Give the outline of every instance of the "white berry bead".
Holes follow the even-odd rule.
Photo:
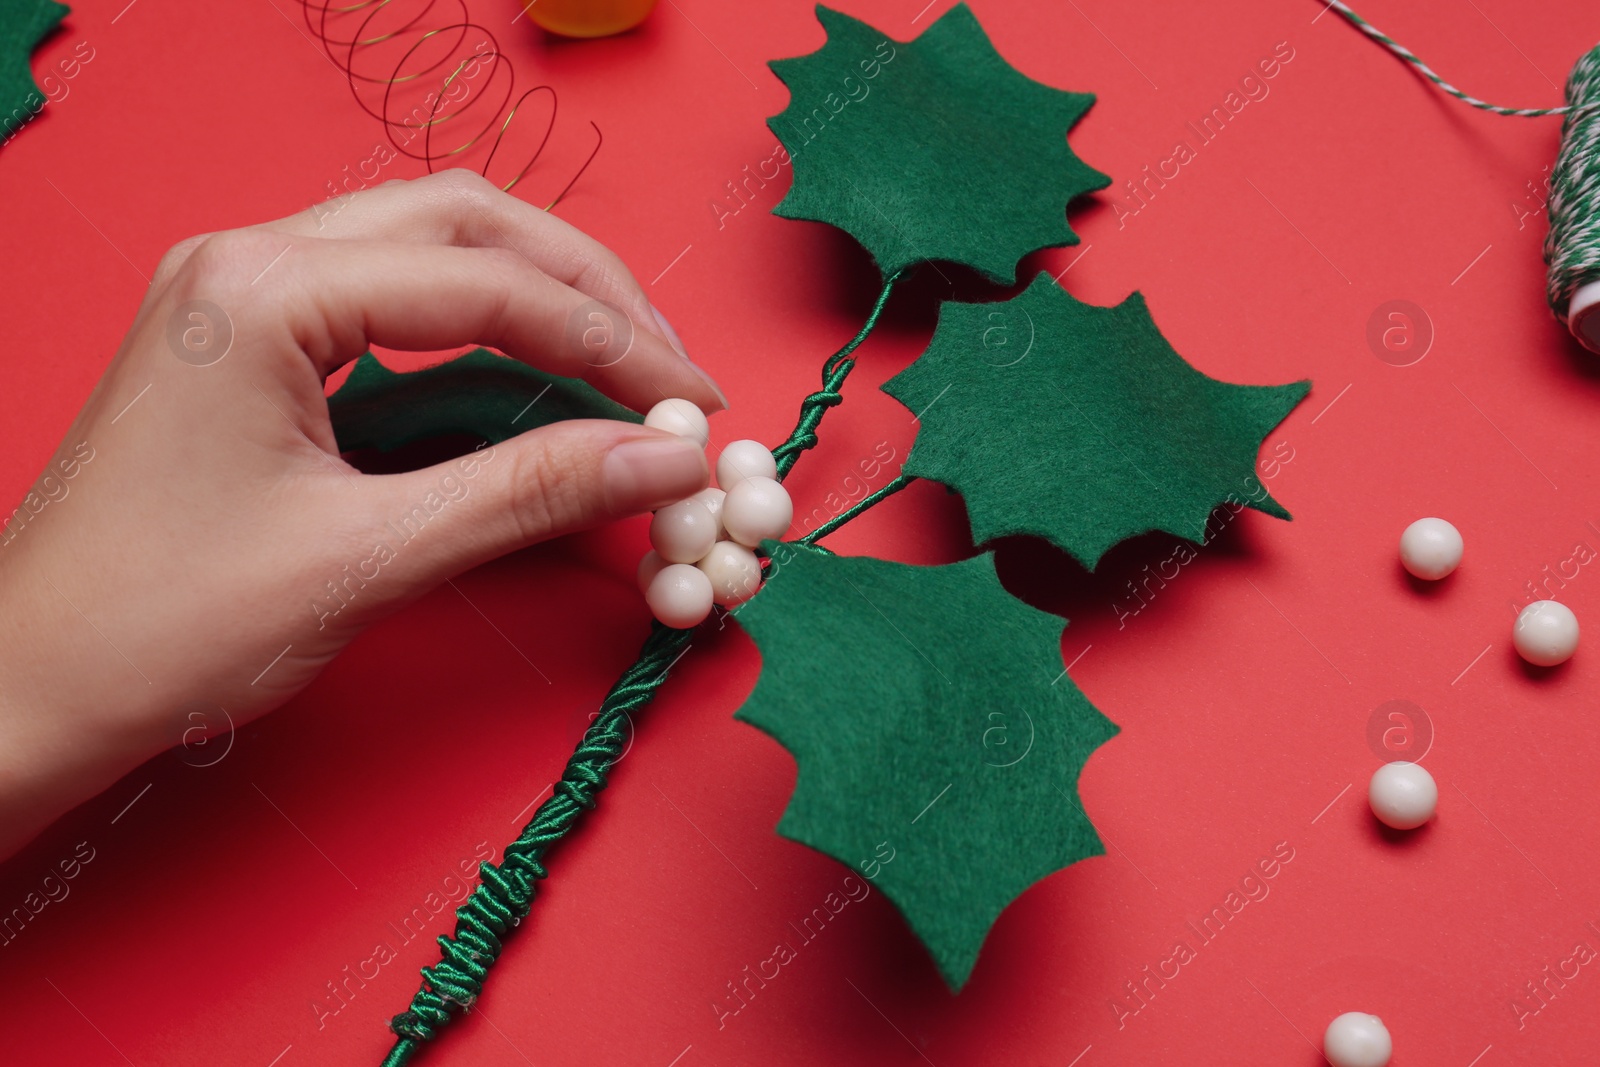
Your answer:
[[[716,462],[716,476],[718,485],[725,491],[741,480],[750,477],[762,477],[776,479],[777,473],[776,462],[771,452],[757,441],[745,439],[731,442],[723,449]]]
[[[656,574],[669,564],[658,552],[651,550],[642,557],[636,573],[636,581],[641,592],[645,592]]]
[[[1436,784],[1430,773],[1418,764],[1406,761],[1393,761],[1374,772],[1369,785],[1369,803],[1374,814],[1385,825],[1398,830],[1410,830],[1421,826],[1432,818],[1437,807],[1438,793]]]
[[[1339,1016],[1330,1023],[1324,1035],[1324,1054],[1333,1067],[1386,1067],[1392,1055],[1392,1039],[1378,1016],[1360,1012],[1349,1012]]]
[[[703,621],[712,610],[713,592],[710,580],[698,567],[686,564],[668,564],[653,578],[646,592],[646,601],[656,619],[667,626],[679,629],[687,629]]]
[[[1537,666],[1550,667],[1564,662],[1574,654],[1579,641],[1579,626],[1575,615],[1568,607],[1555,601],[1545,600],[1534,602],[1523,609],[1516,620],[1513,631],[1513,643],[1519,654],[1528,662]]]
[[[726,494],[723,490],[715,487],[709,487],[686,499],[697,501],[704,505],[716,521],[716,536],[719,541],[725,537],[725,531],[722,524],[722,510]]]
[[[717,540],[718,522],[703,502],[690,498],[657,510],[651,520],[649,535],[652,546],[667,563],[691,564],[703,557]]]
[[[697,565],[710,579],[715,603],[724,607],[732,607],[746,600],[756,592],[761,583],[761,567],[758,557],[750,549],[731,541],[718,541]]]
[[[646,415],[644,421],[645,426],[695,440],[703,448],[709,443],[709,427],[707,419],[698,406],[688,400],[677,398],[668,398],[654,405]]]
[[[753,549],[765,538],[779,538],[789,529],[793,516],[793,506],[788,494],[781,484],[772,478],[756,476],[741,479],[727,492],[721,519],[730,539]]]
[[[1461,534],[1450,522],[1439,518],[1429,517],[1412,522],[1402,533],[1399,545],[1400,556],[1405,569],[1415,577],[1425,580],[1439,580],[1453,572],[1461,562],[1464,545]]]

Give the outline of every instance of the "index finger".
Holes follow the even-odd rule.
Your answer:
[[[626,315],[546,275],[518,254],[501,249],[305,238],[286,239],[268,232],[232,231],[213,238],[195,250],[163,298],[177,301],[196,296],[227,303],[237,331],[261,334],[288,333],[288,342],[306,354],[322,378],[375,345],[401,350],[430,351],[481,343],[553,373],[583,378],[619,402],[642,412],[665,398],[683,397],[710,413],[727,405],[710,377],[656,334],[638,330]],[[284,265],[262,273],[259,264],[271,259]]]
[[[677,345],[656,320],[654,308],[623,259],[596,239],[563,220],[504,191],[472,170],[454,169],[410,180],[394,180],[338,198],[291,215],[245,228],[248,232],[265,230],[294,236],[504,248],[519,253],[538,269],[573,289],[620,310],[635,326]],[[174,272],[185,259],[181,254],[162,266]],[[190,253],[204,238],[184,243]]]

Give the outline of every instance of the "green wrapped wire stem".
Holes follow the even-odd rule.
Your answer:
[[[519,836],[506,847],[501,864],[480,864],[480,883],[456,912],[457,923],[453,935],[440,937],[441,961],[422,970],[423,983],[406,1010],[392,1019],[389,1028],[400,1038],[383,1062],[386,1067],[404,1064],[456,1015],[469,1009],[480,995],[489,970],[502,951],[505,936],[529,914],[539,881],[548,875],[543,861],[547,850],[568,833],[584,811],[594,808],[611,767],[623,753],[630,716],[651,701],[673,662],[688,648],[694,631],[672,629],[656,623],[642,648],[638,659],[626,669],[601,704],[600,711],[579,742],[549,800],[541,804]]]
[[[653,699],[673,665],[689,648],[694,630],[679,630],[655,623],[635,662],[625,670],[603,700],[599,712],[575,748],[550,798],[540,805],[518,837],[506,846],[501,863],[480,863],[480,882],[457,911],[454,933],[438,937],[440,961],[421,970],[422,984],[407,1008],[388,1024],[398,1039],[382,1062],[382,1067],[403,1067],[455,1017],[469,1010],[481,994],[491,967],[500,956],[506,936],[530,913],[539,882],[546,877],[545,854],[574,828],[583,813],[595,807],[611,768],[624,752],[627,723]],[[902,271],[888,278],[860,332],[824,363],[822,389],[803,399],[796,427],[786,441],[773,450],[781,476],[790,470],[801,453],[817,445],[816,429],[827,410],[841,402],[839,389],[855,364],[849,357],[874,328]],[[851,509],[851,518],[865,509]]]

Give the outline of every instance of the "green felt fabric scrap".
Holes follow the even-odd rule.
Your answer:
[[[0,0],[0,127],[8,138],[35,116],[44,106],[46,99],[33,80],[30,65],[30,56],[35,46],[56,27],[70,11],[68,7],[50,0]]]
[[[773,211],[783,217],[825,222],[847,231],[870,252],[885,277],[912,263],[938,259],[966,264],[998,283],[1012,284],[1017,259],[1037,249],[1078,243],[1064,216],[1067,203],[1076,196],[1105,187],[1111,179],[1082,163],[1067,145],[1066,133],[1091,106],[1094,96],[1057,90],[1022,75],[996,51],[969,8],[959,3],[911,42],[896,42],[869,25],[820,5],[815,12],[829,35],[819,52],[768,64],[791,91],[789,107],[768,121],[792,159],[793,187]]]
[[[924,355],[882,387],[920,417],[919,429],[904,471],[941,482],[963,495],[976,544],[1019,533],[1045,538],[1093,570],[1106,551],[1126,538],[1158,529],[1203,544],[1208,519],[1218,505],[1247,506],[1286,520],[1291,516],[1267,491],[1255,470],[1261,442],[1309,392],[1309,380],[1274,386],[1235,385],[1211,378],[1189,366],[1161,335],[1137,291],[1114,308],[1082,304],[1041,273],[1027,289],[1009,301],[979,304],[944,302],[936,330]]]
[[[641,423],[642,415],[612,401],[581,380],[550,374],[480,347],[439,365],[412,372],[396,373],[383,366],[370,352],[361,356],[346,381],[327,399],[330,416],[340,451],[371,449],[390,451],[411,443],[444,435],[470,435],[494,444],[528,430],[565,419],[600,418]]]
[[[945,566],[914,566],[866,557],[844,558],[817,548],[766,542],[775,566],[758,594],[737,609],[736,618],[761,650],[759,682],[736,716],[775,737],[798,761],[798,782],[777,830],[874,878],[928,949],[951,989],[964,985],[990,928],[1005,907],[1036,880],[1104,849],[1076,797],[1078,775],[1091,752],[1118,732],[1064,674],[1059,650],[1064,621],[1020,602],[1001,588],[991,553]]]

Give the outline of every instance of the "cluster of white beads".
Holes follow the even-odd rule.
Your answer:
[[[715,465],[717,485],[655,512],[650,527],[651,549],[640,562],[637,579],[653,615],[666,626],[683,629],[695,626],[706,618],[714,604],[730,608],[752,597],[761,584],[761,563],[753,550],[765,539],[782,537],[792,524],[793,508],[787,492],[777,480],[777,467],[772,453],[755,440],[736,440],[725,447]],[[667,399],[654,406],[645,418],[645,425],[699,441],[703,448],[709,441],[709,426],[697,406],[685,400]]]

